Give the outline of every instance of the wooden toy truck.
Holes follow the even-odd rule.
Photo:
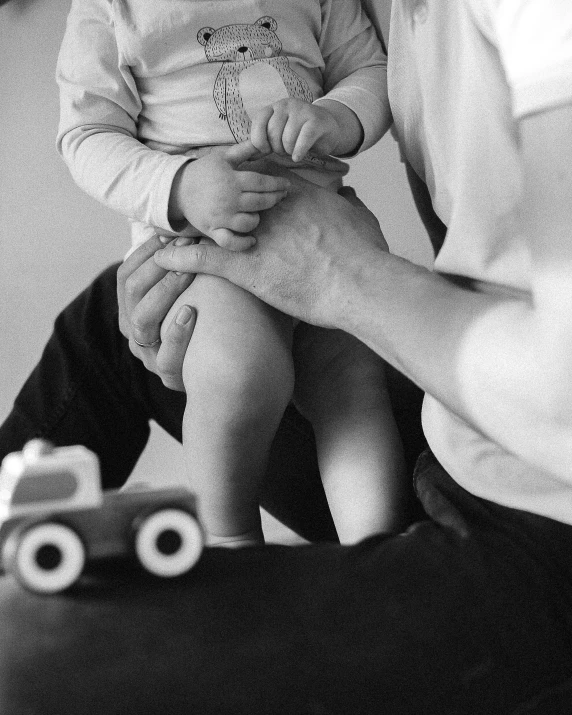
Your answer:
[[[51,594],[69,588],[80,576],[87,560],[134,555],[147,571],[161,577],[171,577],[183,574],[193,567],[201,555],[204,543],[202,530],[197,519],[195,496],[183,487],[151,489],[144,486],[123,490],[101,490],[99,464],[95,454],[81,446],[54,448],[42,440],[34,440],[26,445],[23,451],[10,454],[3,460],[0,474],[0,566],[18,580],[22,586],[36,593]]]

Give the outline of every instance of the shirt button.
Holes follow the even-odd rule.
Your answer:
[[[426,0],[419,0],[415,8],[414,13],[414,18],[415,22],[421,24],[425,23],[428,17],[429,12],[428,7]]]

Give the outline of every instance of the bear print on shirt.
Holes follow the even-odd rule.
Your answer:
[[[247,140],[250,134],[251,117],[260,108],[289,97],[301,99],[310,103],[314,100],[308,83],[291,69],[288,58],[280,56],[282,45],[276,33],[277,21],[266,15],[252,24],[238,24],[225,26],[216,30],[207,26],[198,32],[197,40],[205,49],[205,54],[209,62],[224,62],[215,80],[214,99],[221,119],[225,119],[237,143]]]

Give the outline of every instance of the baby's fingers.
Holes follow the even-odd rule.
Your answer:
[[[247,171],[237,172],[237,178],[242,192],[248,192],[261,193],[286,192],[292,186],[291,182],[288,178],[281,176],[275,176]]]
[[[249,192],[245,192],[240,196],[239,203],[240,210],[244,212],[260,212],[271,208],[277,204],[288,195],[288,191],[279,191],[275,192],[267,192],[263,193]]]
[[[236,213],[231,219],[227,227],[234,231],[243,234],[247,234],[254,230],[258,225],[260,221],[260,217],[258,213]]]
[[[238,235],[229,229],[223,228],[218,229],[213,229],[209,235],[219,246],[228,250],[239,252],[247,249],[255,245],[256,239],[250,235]]]
[[[298,135],[292,154],[293,161],[297,162],[302,160],[321,137],[323,132],[313,122],[307,122],[302,127]]]
[[[252,120],[250,135],[250,140],[257,149],[264,154],[271,153],[272,149],[268,138],[267,131],[268,121],[272,115],[273,111],[271,106],[267,106],[256,113]]]

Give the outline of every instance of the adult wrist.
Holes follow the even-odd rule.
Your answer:
[[[389,306],[399,300],[399,295],[408,281],[413,281],[418,269],[425,271],[406,260],[392,254],[382,246],[370,244],[363,246],[353,259],[347,260],[337,279],[336,314],[335,326],[353,335],[364,342],[370,344],[375,335],[370,333],[372,324],[376,325],[375,338],[379,345],[384,343],[385,338],[380,327],[386,322],[383,317],[386,310],[393,311]],[[376,316],[372,322],[371,316]]]

